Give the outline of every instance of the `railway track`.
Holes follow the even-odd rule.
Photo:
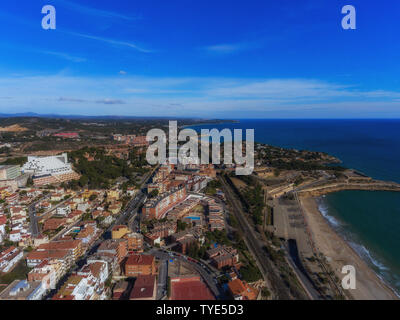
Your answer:
[[[218,178],[221,182],[227,199],[230,203],[234,214],[239,223],[239,228],[243,235],[244,240],[251,253],[255,259],[264,279],[272,293],[274,299],[283,300],[289,300],[293,298],[290,293],[290,291],[281,278],[277,273],[277,270],[273,267],[272,263],[265,252],[260,243],[256,238],[254,234],[254,231],[250,226],[243,211],[241,203],[236,199],[227,181],[222,177]]]

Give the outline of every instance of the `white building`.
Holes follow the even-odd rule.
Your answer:
[[[5,229],[7,221],[7,220],[6,216],[2,215],[0,215],[0,235],[5,235],[6,231],[5,233]]]
[[[19,242],[21,239],[21,235],[20,231],[16,230],[12,230],[9,235],[9,240],[13,242]]]
[[[77,209],[78,210],[83,212],[87,212],[85,211],[91,208],[89,204],[85,202],[86,203],[82,203],[78,204]]]
[[[11,216],[21,215],[22,216],[26,216],[27,214],[26,210],[24,210],[26,209],[20,206],[14,206],[9,208]]]
[[[67,154],[63,153],[62,155],[54,156],[41,157],[31,156],[28,157],[28,162],[23,165],[22,170],[25,173],[29,173],[33,174],[37,176],[46,175],[55,175],[69,173],[73,172],[71,165],[68,162]]]
[[[133,188],[128,188],[127,191],[128,196],[132,196],[131,197],[135,195],[138,191],[137,189]]]
[[[27,280],[14,280],[0,295],[0,300],[41,300],[46,292],[45,288],[42,285],[41,281],[28,282]]]
[[[58,271],[61,267],[60,263],[55,261],[49,262],[46,260],[39,265],[35,267],[29,272],[28,277],[28,281],[42,281],[42,285],[45,290],[49,290],[56,289],[57,282],[59,281],[60,275]]]
[[[57,208],[57,215],[66,216],[67,216],[71,213],[71,209],[70,205],[63,205]]]
[[[5,273],[10,271],[23,257],[23,251],[15,247],[11,247],[1,252],[0,253],[0,271]]]

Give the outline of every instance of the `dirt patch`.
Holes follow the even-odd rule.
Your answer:
[[[231,180],[237,189],[241,190],[246,188],[247,186],[247,184],[241,180],[237,178],[231,178]]]
[[[28,129],[17,124],[16,124],[14,125],[13,125],[5,127],[0,127],[0,132],[21,132],[28,131]]]

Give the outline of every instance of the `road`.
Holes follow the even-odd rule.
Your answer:
[[[196,261],[184,255],[173,252],[166,252],[164,249],[153,248],[148,252],[153,255],[157,258],[162,261],[167,261],[170,259],[178,260],[182,262],[186,263],[192,267],[196,272],[198,272],[214,295],[218,300],[225,299],[225,294],[222,288],[218,286],[214,277],[212,270],[205,265],[199,262],[193,262]]]
[[[304,267],[299,256],[297,247],[296,240],[290,239],[285,247],[287,253],[286,257],[292,268],[296,274],[299,280],[303,287],[306,291],[309,296],[309,298],[314,300],[318,300],[322,299],[321,295],[317,290],[312,280],[307,272]]]
[[[71,200],[73,197],[64,200],[44,213],[39,217],[37,217],[36,210],[36,205],[42,201],[47,200],[50,196],[50,194],[48,194],[28,206],[28,212],[30,220],[30,225],[32,237],[35,238],[41,234],[40,229],[38,224],[38,220],[49,214],[57,209],[58,207]],[[78,193],[74,196],[74,197],[78,196],[84,192],[82,191]]]
[[[28,206],[28,212],[30,220],[30,225],[32,237],[35,238],[38,236],[39,236],[40,232],[38,224],[38,219],[36,215],[36,205],[42,201],[43,201],[49,198],[50,196],[50,194],[46,195],[47,196],[42,197],[38,200]]]
[[[109,239],[111,231],[114,226],[122,223],[128,219],[130,214],[139,206],[141,205],[145,197],[145,195],[141,193],[141,195],[137,194],[134,199],[131,200],[122,214],[115,220],[91,246],[79,260],[75,262],[75,264],[61,279],[57,284],[56,289],[49,292],[45,299],[51,299],[62,286],[68,278],[72,273],[77,271],[83,266],[87,263],[87,258],[96,252],[101,243],[105,240]]]
[[[79,260],[75,262],[75,264],[60,280],[57,284],[56,289],[49,292],[44,299],[46,300],[52,298],[62,286],[71,274],[71,273],[75,272],[85,265],[89,256],[95,253],[102,242],[110,237],[111,230],[114,226],[125,222],[129,220],[131,214],[137,214],[137,210],[142,204],[145,200],[147,196],[143,193],[143,189],[148,182],[151,178],[155,171],[152,172],[144,176],[141,182],[140,191],[130,201],[127,205],[124,211],[118,217],[102,234],[91,246]]]
[[[31,233],[33,238],[37,238],[39,234],[39,228],[37,219],[36,214],[36,206],[39,201],[32,204],[28,207],[28,212],[30,221],[30,225]]]
[[[167,259],[160,261],[157,289],[157,295],[156,300],[160,300],[166,296],[167,292],[168,271],[168,259]]]

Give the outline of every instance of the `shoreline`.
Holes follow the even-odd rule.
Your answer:
[[[356,270],[356,289],[348,291],[355,300],[398,300],[399,296],[396,293],[360,256],[350,245],[346,240],[331,227],[326,219],[320,211],[316,199],[310,196],[301,196],[299,199],[301,205],[314,242],[319,252],[323,254],[326,258],[328,263],[339,279],[342,279],[344,275],[340,272],[344,265],[353,265]]]
[[[183,129],[188,128],[201,126],[208,125],[217,125],[226,123],[231,124],[240,123],[240,121],[238,120],[214,120],[216,121],[204,122],[200,122],[200,123],[184,125],[178,126],[179,129]]]

